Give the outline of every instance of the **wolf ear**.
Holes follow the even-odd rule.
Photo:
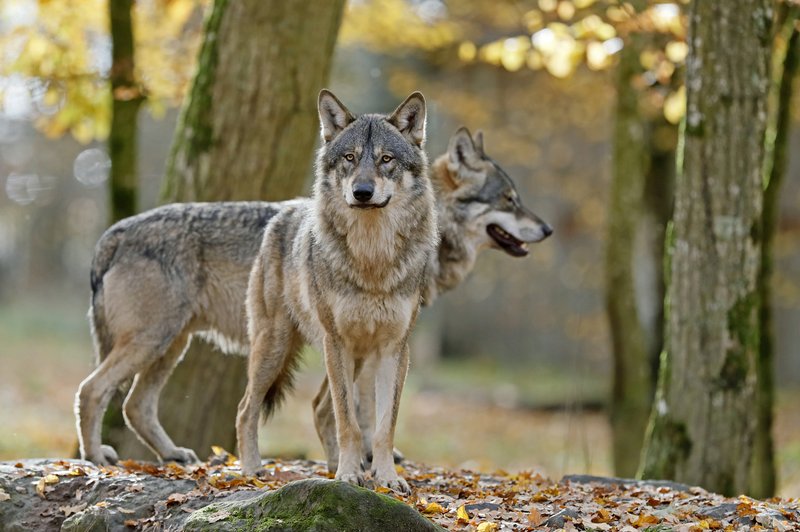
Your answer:
[[[481,156],[485,155],[484,148],[483,132],[479,129],[473,137],[473,143],[478,154]]]
[[[318,101],[318,109],[320,120],[322,137],[325,142],[329,142],[346,127],[355,120],[354,116],[341,102],[334,94],[326,89],[322,89],[319,94]]]
[[[481,158],[482,150],[482,134],[476,134],[480,148],[475,143],[469,131],[466,127],[462,127],[450,138],[448,149],[448,154],[450,162],[457,166],[475,167],[475,162]]]
[[[388,122],[395,126],[403,135],[418,146],[422,146],[425,140],[426,132],[426,104],[423,95],[419,92],[414,92],[401,104],[397,108],[388,118]]]

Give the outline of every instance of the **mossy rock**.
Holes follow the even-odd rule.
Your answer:
[[[335,532],[380,530],[381,532],[434,531],[444,530],[404,503],[384,495],[343,482],[324,479],[307,479],[293,482],[275,491],[266,492],[249,500],[214,503],[195,512],[186,520],[184,531],[278,531],[295,532],[302,531]]]

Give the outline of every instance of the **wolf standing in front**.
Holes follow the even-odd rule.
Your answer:
[[[306,342],[322,347],[332,398],[339,452],[336,478],[363,485],[361,438],[354,398],[354,383],[366,359],[375,357],[376,425],[372,441],[372,474],[375,484],[407,492],[408,485],[395,471],[392,452],[397,412],[409,361],[408,337],[420,304],[426,266],[438,242],[433,190],[427,172],[424,150],[426,109],[422,94],[413,93],[389,116],[370,114],[355,118],[331,92],[321,91],[318,104],[323,142],[318,158],[313,200],[284,210],[269,222],[251,273],[246,304],[251,347],[247,388],[237,415],[237,434],[243,473],[252,475],[261,465],[257,442],[258,417],[262,408],[291,377],[301,345]]]

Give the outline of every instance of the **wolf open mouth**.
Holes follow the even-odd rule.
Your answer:
[[[527,248],[526,243],[514,237],[497,224],[491,224],[487,226],[487,232],[492,239],[508,254],[517,257],[521,257],[526,256],[529,252]]]

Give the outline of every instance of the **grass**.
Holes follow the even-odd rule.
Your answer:
[[[578,404],[599,402],[606,394],[604,380],[549,368],[525,367],[507,368],[488,360],[462,362],[447,360],[428,366],[412,366],[401,409],[396,436],[397,447],[415,461],[483,470],[533,470],[557,479],[567,473],[611,474],[609,426],[603,412],[581,410]],[[76,443],[73,410],[73,397],[79,383],[92,369],[92,350],[84,304],[72,304],[69,298],[53,297],[45,301],[37,300],[0,307],[0,461],[39,456],[72,456]],[[323,458],[314,428],[310,405],[323,373],[319,355],[310,353],[299,379],[296,392],[261,432],[261,449],[267,455]],[[775,433],[779,471],[779,495],[800,496],[800,409],[800,390],[784,390],[778,393]],[[543,410],[533,407],[567,405]]]

